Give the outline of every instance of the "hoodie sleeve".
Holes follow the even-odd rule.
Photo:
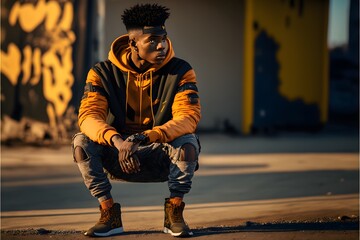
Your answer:
[[[100,144],[107,145],[111,145],[111,137],[119,133],[112,127],[106,123],[106,120],[108,112],[108,103],[106,97],[97,92],[84,92],[84,96],[81,102],[79,110],[78,123],[81,131],[86,135],[92,140]],[[94,86],[102,87],[101,81],[97,74],[91,69],[88,73],[86,83],[90,83]]]
[[[150,142],[169,142],[185,134],[194,133],[200,120],[201,116],[201,109],[200,102],[197,91],[188,89],[190,90],[179,91],[175,96],[174,101],[172,107],[172,112],[173,118],[164,124],[159,126],[157,126],[150,130],[145,131],[145,133],[149,138]],[[195,73],[193,69],[192,69],[185,73],[179,84],[179,88],[186,83],[192,83],[196,84],[196,77]]]

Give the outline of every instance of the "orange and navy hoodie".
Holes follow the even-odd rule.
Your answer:
[[[115,134],[128,135],[143,131],[149,138],[150,142],[169,142],[182,135],[195,132],[201,116],[201,110],[196,81],[195,72],[186,61],[176,58],[170,40],[167,40],[169,48],[165,59],[161,65],[149,69],[143,73],[139,73],[132,68],[129,61],[131,54],[128,35],[122,35],[112,43],[107,60],[96,64],[88,73],[83,97],[80,104],[78,120],[80,130],[92,140],[104,145],[112,145],[111,139]]]

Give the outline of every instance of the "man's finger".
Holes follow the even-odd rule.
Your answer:
[[[127,173],[127,169],[126,165],[122,160],[120,163],[120,166],[123,172]]]
[[[138,158],[134,153],[130,158],[132,162],[132,164],[134,168],[135,171],[138,172],[140,171],[140,163]]]
[[[128,151],[124,151],[123,154],[124,159],[128,159],[129,155],[129,152]]]

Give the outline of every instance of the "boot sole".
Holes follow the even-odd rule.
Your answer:
[[[175,233],[173,232],[168,228],[164,227],[163,232],[166,233],[170,234],[175,237],[186,237],[193,236],[193,232],[189,231],[190,232],[185,231],[184,233],[184,231],[179,233]]]
[[[104,233],[101,233],[95,232],[92,234],[88,234],[88,232],[84,232],[86,233],[83,235],[90,236],[101,237],[105,237],[119,234],[124,232],[123,227],[119,227],[121,228],[116,228]]]

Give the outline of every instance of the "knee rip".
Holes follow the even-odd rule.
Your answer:
[[[77,146],[74,151],[74,158],[75,162],[79,163],[82,162],[86,161],[88,158],[87,154],[86,153],[82,147],[78,146]]]
[[[186,144],[182,146],[180,152],[180,159],[178,160],[182,161],[193,162],[197,160],[195,147],[191,144]]]

